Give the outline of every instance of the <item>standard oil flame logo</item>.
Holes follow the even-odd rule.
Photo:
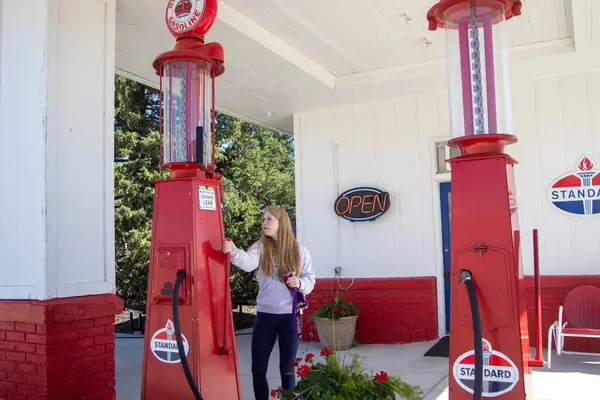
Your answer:
[[[482,339],[483,359],[483,397],[490,398],[501,396],[513,390],[520,378],[520,373],[517,367],[509,357],[501,352],[493,350],[492,346],[488,340]],[[453,366],[452,373],[453,377],[460,387],[470,394],[474,394],[475,370],[475,359],[474,350],[470,350],[460,355],[456,360]]]
[[[590,216],[600,214],[600,170],[594,170],[594,163],[589,157],[582,157],[577,164],[577,171],[572,172],[562,176],[552,183],[547,194],[549,201],[559,210],[569,214],[583,216]]]
[[[174,326],[171,320],[167,320],[164,328],[155,332],[150,341],[150,348],[153,354],[159,361],[172,364],[182,362],[179,355]],[[182,334],[182,338],[185,354],[187,356],[189,349],[189,344],[187,338]]]

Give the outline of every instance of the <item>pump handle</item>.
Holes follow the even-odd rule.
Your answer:
[[[230,353],[232,349],[228,349],[227,344],[228,334],[229,320],[228,316],[231,311],[230,280],[230,254],[226,252],[225,267],[225,278],[224,299],[224,303],[225,309],[223,314],[224,324],[223,335],[223,339],[222,344],[219,349],[219,355],[226,355]]]

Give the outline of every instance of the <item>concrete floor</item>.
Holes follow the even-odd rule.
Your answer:
[[[363,356],[365,367],[378,371],[383,369],[389,373],[399,373],[406,382],[420,386],[425,394],[425,400],[448,400],[448,359],[422,356],[436,341],[398,345],[361,345],[349,351]],[[600,398],[600,357],[564,355],[558,357],[554,352],[552,370],[542,369],[533,372],[534,400],[590,400]],[[127,335],[117,334],[115,355],[116,367],[116,382],[117,400],[140,400],[140,392],[142,364],[143,338],[138,335]],[[250,344],[251,336],[248,330],[237,336],[237,344],[243,400],[253,400],[252,379],[250,371]],[[268,373],[270,387],[274,388],[280,385],[278,366],[278,348],[276,344],[271,357]],[[309,352],[318,353],[322,347],[317,343],[300,343],[299,356]]]

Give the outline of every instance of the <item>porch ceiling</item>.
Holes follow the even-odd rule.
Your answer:
[[[217,21],[207,36],[207,41],[218,41],[224,46],[226,72],[217,81],[217,105],[220,110],[251,121],[286,132],[293,132],[292,112],[335,106],[358,101],[370,101],[422,90],[426,87],[445,87],[444,60],[444,30],[433,32],[427,30],[426,12],[436,0],[326,0],[220,0]],[[156,87],[159,81],[151,65],[156,55],[173,47],[174,41],[164,23],[164,12],[167,0],[117,0],[116,53],[116,67],[118,73]],[[574,36],[571,0],[524,0],[522,15],[507,22],[507,37],[513,53],[528,58],[535,56],[574,51],[573,40]],[[583,9],[583,15],[591,10]]]

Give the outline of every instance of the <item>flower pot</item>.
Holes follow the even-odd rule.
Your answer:
[[[354,341],[356,324],[358,316],[350,316],[348,317],[342,317],[339,319],[334,321],[326,318],[314,318],[317,328],[319,339],[322,345],[337,350],[345,350],[351,347]]]

